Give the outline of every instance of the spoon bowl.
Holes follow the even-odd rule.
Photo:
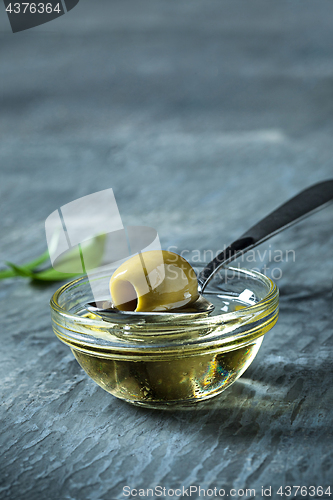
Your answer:
[[[200,294],[199,297],[192,303],[180,309],[162,312],[145,312],[123,311],[117,309],[109,299],[102,300],[97,302],[90,302],[85,304],[85,308],[91,313],[96,315],[109,322],[126,323],[152,323],[173,321],[176,313],[178,321],[186,320],[187,321],[193,318],[205,317],[214,310],[215,306]]]

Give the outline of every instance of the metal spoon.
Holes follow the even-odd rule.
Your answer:
[[[187,320],[210,314],[215,306],[202,296],[204,289],[221,266],[228,263],[280,232],[315,212],[322,209],[333,200],[333,180],[328,180],[314,185],[304,190],[271,213],[251,228],[216,257],[201,271],[198,277],[198,290],[200,295],[198,299],[188,306],[181,309],[164,312],[127,312],[120,311],[108,300],[87,303],[84,308],[110,322],[158,322],[173,321],[177,315],[177,320]]]
[[[175,316],[177,316],[177,321],[182,320],[188,320],[207,315],[214,310],[214,305],[201,295],[200,294],[198,299],[192,303],[180,309],[176,309],[163,312],[145,312],[121,311],[116,308],[109,299],[103,300],[96,302],[90,302],[85,305],[85,307],[88,311],[101,317],[105,321],[121,323],[130,323],[163,322],[175,320]]]

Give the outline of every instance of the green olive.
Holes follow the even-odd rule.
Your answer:
[[[149,251],[134,256],[122,264],[113,274],[110,281],[110,291],[114,305],[120,310],[124,311],[149,312],[166,311],[180,308],[198,299],[198,284],[194,270],[186,260],[173,252],[165,251]]]

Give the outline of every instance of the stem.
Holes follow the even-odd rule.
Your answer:
[[[11,269],[9,270],[0,271],[0,280],[1,280],[17,276],[17,274]]]
[[[36,267],[45,262],[49,257],[49,252],[47,249],[45,252],[35,259],[20,267],[29,271],[33,271]],[[18,273],[13,269],[7,269],[9,270],[4,270],[0,271],[0,280],[2,280],[18,276]]]

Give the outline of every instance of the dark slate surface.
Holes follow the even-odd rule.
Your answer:
[[[237,0],[173,1],[140,0],[83,2],[57,21],[29,31],[12,35],[4,10],[0,9],[1,67],[0,162],[1,178],[0,259],[22,263],[45,250],[44,221],[54,209],[81,196],[112,186],[125,224],[148,224],[158,229],[164,248],[174,244],[179,249],[216,251],[293,194],[312,183],[333,176],[333,4],[328,1],[241,2]],[[242,378],[220,396],[193,411],[165,412],[135,408],[112,397],[92,382],[79,367],[68,349],[53,336],[47,303],[56,285],[38,286],[21,279],[0,282],[0,303],[2,312],[0,366],[1,382],[0,499],[21,500],[110,500],[124,498],[122,487],[143,488],[158,485],[174,488],[199,484],[203,488],[256,488],[256,496],[261,498],[261,486],[277,488],[282,485],[333,486],[332,417],[333,395],[332,275],[332,209],[326,209],[266,243],[263,261],[243,263],[249,267],[278,267],[269,260],[269,250],[295,250],[295,259],[280,263],[281,312],[279,322],[266,338],[258,356]]]

